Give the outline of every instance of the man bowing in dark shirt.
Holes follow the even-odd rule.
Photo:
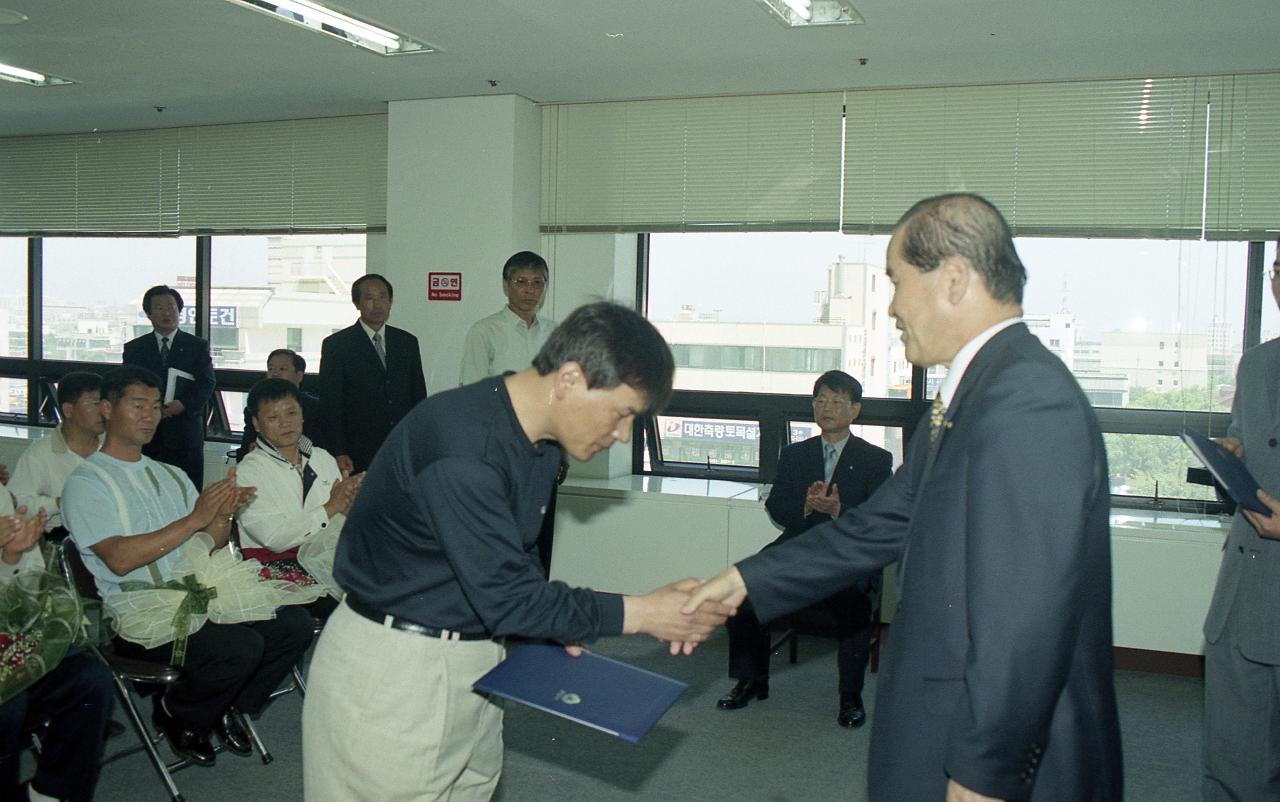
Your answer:
[[[502,708],[471,691],[471,685],[504,658],[503,636],[514,635],[581,643],[608,635],[644,633],[669,641],[701,642],[733,609],[716,602],[688,615],[680,612],[697,580],[682,580],[642,596],[620,596],[547,581],[535,546],[563,452],[581,460],[630,437],[635,417],[662,407],[670,395],[674,368],[671,352],[655,328],[634,311],[601,302],[577,310],[555,329],[528,369],[438,394],[416,407],[392,433],[374,459],[339,541],[334,576],[347,595],[326,625],[311,666],[303,719],[305,797],[312,802],[381,799],[489,800],[496,789],[502,766]]]

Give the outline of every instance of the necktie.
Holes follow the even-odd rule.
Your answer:
[[[170,350],[168,337],[162,337],[162,342],[160,350],[160,356],[162,364],[167,365]]]
[[[372,340],[378,356],[384,368],[386,367],[386,355],[383,343],[381,331],[374,333]]]
[[[930,443],[936,442],[943,425],[943,421],[946,411],[946,407],[943,403],[940,394],[935,396],[930,409],[929,430]]]
[[[838,454],[835,444],[824,443],[824,465],[825,481],[830,482],[833,476],[838,459]]]

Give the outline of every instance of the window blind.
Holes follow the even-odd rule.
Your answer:
[[[0,232],[11,234],[62,233],[175,233],[177,229],[178,150],[177,135],[171,130],[9,138],[0,141]]]
[[[1229,76],[1220,79],[1218,88],[1211,94],[1209,170],[1206,210],[1206,238],[1222,240],[1250,240],[1273,239],[1280,235],[1280,73]]]
[[[1206,115],[1210,78],[1178,78],[916,89],[850,91],[847,95],[843,230],[852,233],[885,233],[915,201],[940,193],[966,191],[984,195],[1003,211],[1017,235],[1194,238],[1201,235]]]
[[[366,116],[88,134],[0,138],[0,234],[165,234],[255,231],[322,231],[384,229],[386,218],[386,115]]]
[[[180,224],[182,232],[279,231],[338,231],[386,227],[386,115],[363,116],[224,125],[181,129],[182,181]]]
[[[544,107],[542,231],[836,230],[838,226],[841,94],[823,93],[553,105]]]

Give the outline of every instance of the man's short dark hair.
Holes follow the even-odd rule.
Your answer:
[[[960,256],[968,260],[982,277],[992,298],[1005,303],[1021,303],[1026,279],[1026,271],[1014,247],[1011,230],[999,210],[986,199],[973,194],[955,193],[928,198],[917,203],[900,218],[896,228],[900,240],[902,259],[924,273],[937,268],[947,257]]]
[[[279,356],[287,356],[291,358],[295,372],[305,372],[306,366],[306,361],[301,355],[290,349],[286,348],[278,348],[269,353],[267,363]]]
[[[823,386],[832,392],[846,395],[852,403],[859,403],[862,398],[862,384],[848,373],[838,370],[830,370],[821,375],[815,382],[813,389],[813,398],[817,397]]]
[[[588,388],[610,389],[624,383],[647,397],[647,412],[664,408],[671,394],[674,364],[670,349],[662,336],[650,322],[634,311],[613,303],[599,302],[580,307],[572,312],[551,334],[532,362],[539,375],[548,375],[568,362],[575,362],[582,368]]]
[[[544,258],[531,251],[521,251],[511,256],[504,264],[502,270],[502,278],[504,282],[510,280],[515,271],[522,269],[536,269],[542,273],[544,280],[549,279],[549,268]]]
[[[272,377],[261,380],[254,384],[247,396],[245,413],[247,418],[256,417],[262,406],[268,403],[290,397],[299,400],[299,391],[296,385],[285,379]]]
[[[156,297],[167,294],[173,297],[179,312],[184,308],[184,302],[182,297],[178,291],[166,285],[157,285],[148,289],[144,294],[142,302],[142,307],[145,313],[150,315],[152,302]]]
[[[131,365],[126,365],[108,371],[103,377],[101,383],[101,398],[114,406],[126,392],[127,388],[135,384],[141,384],[147,387],[161,391],[161,385],[159,377],[148,369]]]
[[[381,281],[384,285],[387,291],[388,299],[392,301],[394,293],[392,285],[382,274],[370,273],[357,278],[351,287],[351,297],[353,305],[359,306],[361,289],[367,282],[374,280]]]
[[[85,371],[76,371],[65,374],[58,382],[56,395],[58,407],[68,404],[74,404],[87,393],[94,392],[101,392],[102,386],[102,378],[97,374]]]

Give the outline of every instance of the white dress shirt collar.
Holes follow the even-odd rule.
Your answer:
[[[376,333],[385,331],[386,325],[377,330],[375,330],[366,324],[362,319],[358,319],[359,324],[371,341]],[[386,346],[386,337],[384,333],[383,338],[384,349]]]
[[[999,332],[1021,321],[1020,315],[999,322],[980,333],[960,349],[950,363],[947,374],[938,391],[944,407],[949,407],[954,397],[959,384],[969,365],[980,349]]]

